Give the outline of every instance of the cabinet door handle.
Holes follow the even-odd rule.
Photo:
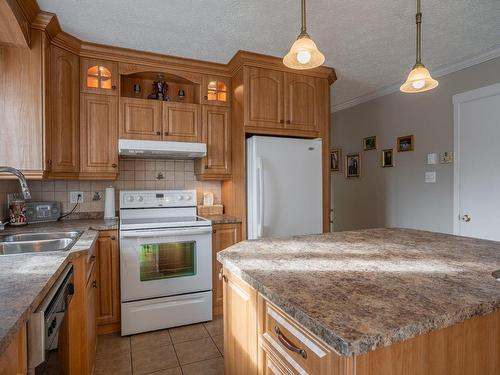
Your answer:
[[[218,274],[219,280],[226,282],[227,282],[227,278],[223,273],[223,269],[221,268],[219,272],[219,276]]]
[[[113,85],[112,88],[112,90],[116,90],[117,87],[115,86],[117,85]]]
[[[287,120],[286,123],[289,124],[292,122],[289,120]]]
[[[97,283],[95,279],[92,284],[93,289],[94,288],[97,288],[97,286],[98,288]]]
[[[117,168],[117,164],[115,163],[113,163],[112,166],[113,168]]]
[[[205,169],[209,169],[209,166],[207,165],[204,166]]]
[[[278,326],[275,326],[274,330],[277,335],[278,339],[281,343],[283,345],[289,350],[296,353],[300,355],[305,359],[307,358],[307,352],[303,349],[297,347],[292,343],[283,335]]]
[[[96,257],[95,255],[91,255],[90,260],[91,262],[95,261]]]
[[[166,136],[170,133],[167,131],[163,133],[165,134],[164,135]]]
[[[282,119],[279,121],[282,125],[284,122],[284,120]]]
[[[217,231],[216,229],[213,229],[213,230],[214,235]]]
[[[116,240],[116,237],[115,236],[111,236],[111,240],[114,240],[112,241]]]
[[[161,133],[162,132],[158,131],[157,130],[156,135],[161,135]]]

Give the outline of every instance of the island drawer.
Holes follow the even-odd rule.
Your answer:
[[[263,373],[274,373],[269,370],[268,362],[277,369],[282,368],[281,372],[279,371],[275,373],[294,374],[331,374],[331,359],[332,353],[330,349],[317,338],[300,326],[281,310],[259,294],[259,344],[262,355],[261,369],[263,368]],[[279,365],[281,361],[285,365]],[[274,357],[280,361],[273,360]]]

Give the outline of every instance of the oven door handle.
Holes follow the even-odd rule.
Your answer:
[[[176,229],[168,230],[164,229],[160,230],[142,230],[120,231],[120,238],[139,238],[148,237],[171,236],[179,236],[192,235],[207,234],[212,232],[212,227],[205,227],[194,229],[191,228],[187,229]]]

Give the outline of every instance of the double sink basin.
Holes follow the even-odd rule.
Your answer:
[[[26,253],[33,253],[53,251],[62,251],[69,250],[78,239],[82,232],[74,231],[67,231],[65,232],[35,233],[18,234],[14,235],[0,236],[0,255],[4,255]]]

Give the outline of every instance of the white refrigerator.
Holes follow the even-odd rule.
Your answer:
[[[294,235],[318,233],[322,233],[322,143],[320,138],[315,140],[261,136],[254,136],[247,139],[247,205],[248,239],[290,236]]]

